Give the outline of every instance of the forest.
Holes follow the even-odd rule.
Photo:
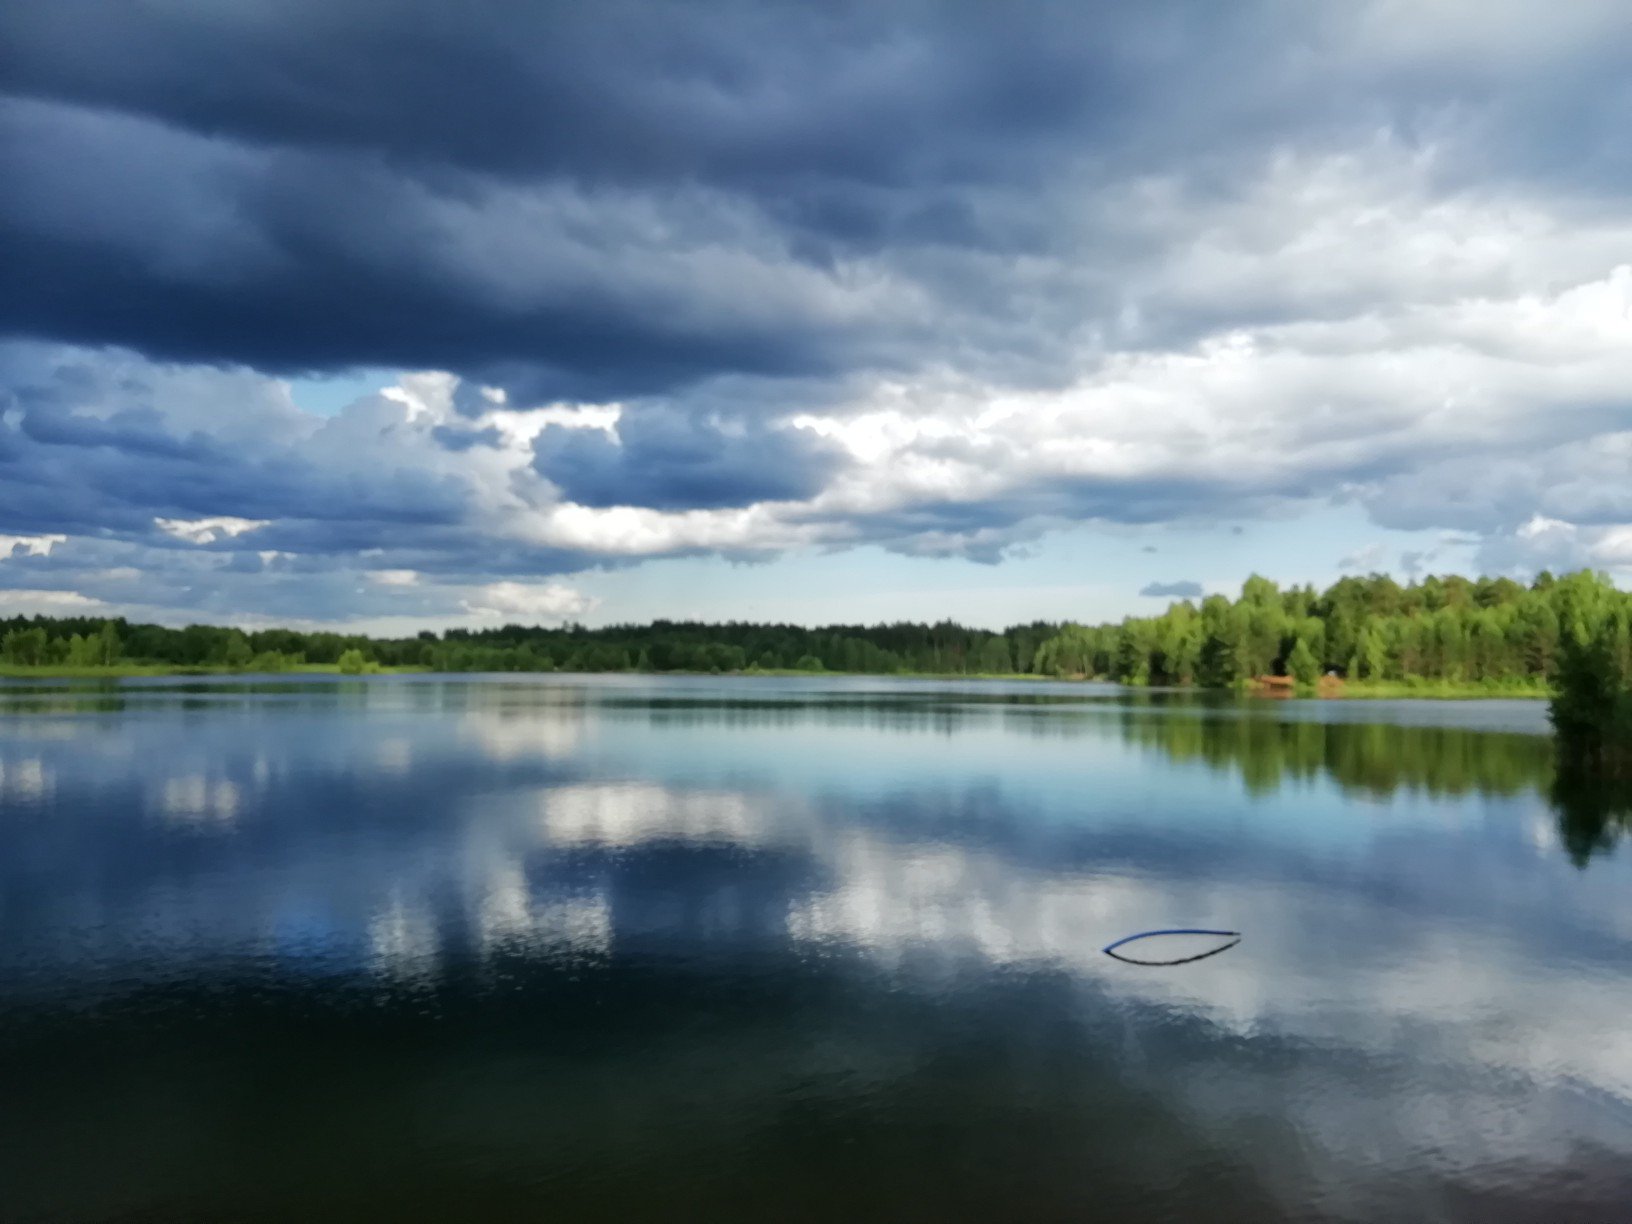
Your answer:
[[[1569,666],[1598,671],[1612,697],[1623,677],[1632,677],[1632,642],[1607,630],[1590,653],[1569,649],[1594,627],[1623,625],[1632,614],[1632,599],[1601,574],[1583,571],[1556,578],[1545,571],[1527,586],[1507,578],[1428,577],[1402,585],[1387,575],[1345,577],[1323,591],[1250,577],[1235,600],[1219,595],[1173,603],[1159,614],[1096,625],[1039,621],[994,632],[950,622],[828,626],[660,621],[639,625],[549,627],[518,624],[389,638],[283,628],[250,629],[196,624],[181,628],[84,617],[0,618],[0,665],[9,671],[142,669],[265,672],[318,668],[353,673],[389,668],[470,671],[840,672],[886,674],[1035,676],[1106,679],[1132,685],[1230,687],[1264,676],[1286,676],[1305,689],[1332,675],[1354,686],[1428,693],[1452,689],[1542,695]]]

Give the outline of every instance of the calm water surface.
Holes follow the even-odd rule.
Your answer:
[[[1536,703],[1220,703],[1092,686],[815,680],[477,677],[0,687],[0,1218],[7,1220],[1098,1220],[1611,1221],[1632,1217],[1632,870],[1611,826],[1553,800],[1545,715]],[[1119,935],[1166,925],[1227,926],[1245,935],[1228,953],[1172,970],[1123,965],[1098,950]]]

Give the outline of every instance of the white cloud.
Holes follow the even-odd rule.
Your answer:
[[[0,589],[0,611],[5,615],[75,615],[102,609],[106,606],[101,600],[91,598],[72,590],[20,589]]]
[[[1605,525],[1581,525],[1536,514],[1510,532],[1493,534],[1483,542],[1478,555],[1481,567],[1489,571],[1526,575],[1545,568],[1556,572],[1582,568],[1604,570],[1623,582],[1632,581],[1632,524]]]
[[[700,550],[743,551],[788,549],[834,537],[832,531],[796,521],[804,511],[796,506],[790,512],[768,504],[739,508],[668,511],[634,506],[590,507],[561,502],[514,521],[513,527],[538,544],[616,557],[645,557]]]
[[[253,520],[229,516],[217,516],[188,520],[157,517],[153,521],[160,529],[177,538],[193,544],[204,545],[212,543],[220,536],[234,538],[247,532],[266,526],[266,520]]]
[[[462,600],[463,607],[471,614],[481,617],[516,617],[539,620],[560,620],[585,614],[598,605],[598,600],[566,585],[557,583],[533,584],[504,581],[485,585],[474,590]]]

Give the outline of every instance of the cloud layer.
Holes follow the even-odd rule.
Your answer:
[[[911,555],[998,558],[1062,524],[1208,523],[1355,503],[1381,527],[1466,532],[1492,569],[1592,563],[1632,575],[1632,224],[1629,220],[1631,91],[1616,52],[1632,38],[1625,5],[1466,4],[1029,5],[953,16],[933,5],[724,5],[706,25],[665,4],[539,7],[477,22],[430,3],[392,9],[331,0],[254,8],[15,6],[0,16],[0,259],[12,274],[0,303],[0,538],[46,539],[0,559],[0,586],[219,615],[457,615],[473,608],[555,606],[484,591],[652,557],[712,553],[747,558],[872,542]],[[327,420],[298,409],[280,378],[367,366],[426,371]]]

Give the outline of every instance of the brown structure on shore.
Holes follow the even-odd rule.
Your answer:
[[[1255,695],[1273,697],[1291,697],[1297,695],[1297,685],[1293,677],[1285,675],[1259,675],[1250,682],[1250,689]],[[1339,697],[1343,696],[1344,680],[1334,674],[1327,674],[1320,677],[1315,686],[1315,695],[1321,697]]]

